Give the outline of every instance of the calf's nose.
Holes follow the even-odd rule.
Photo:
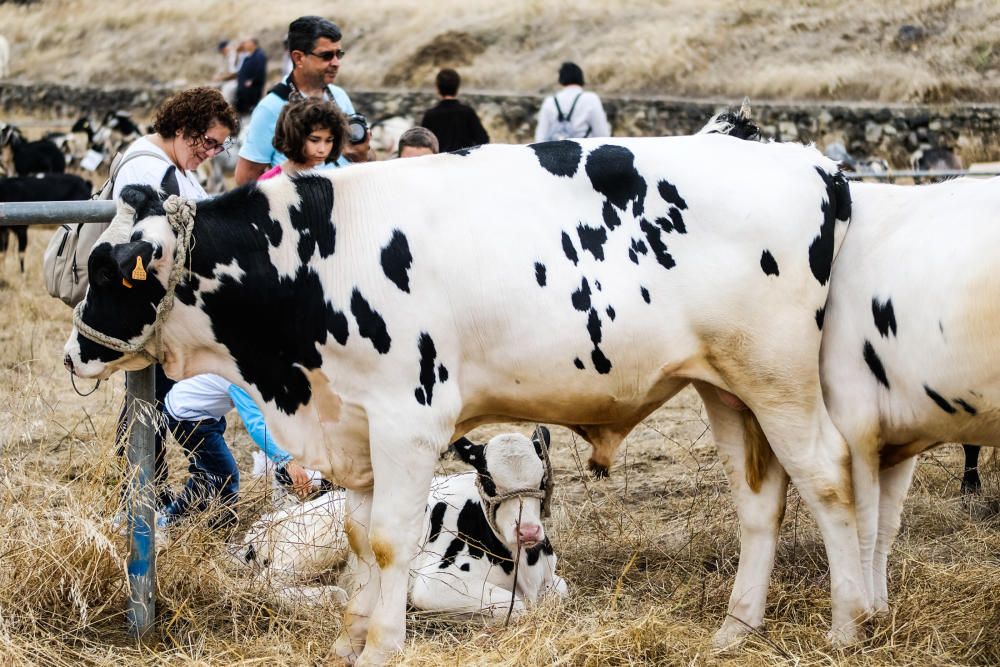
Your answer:
[[[518,540],[522,543],[536,543],[540,540],[541,534],[541,526],[537,524],[521,524],[518,529]]]

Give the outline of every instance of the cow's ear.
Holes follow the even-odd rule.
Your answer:
[[[537,445],[544,444],[546,448],[550,448],[550,433],[548,428],[542,425],[538,425],[532,437],[533,442]]]
[[[154,189],[148,185],[131,185],[125,186],[120,195],[120,199],[129,205],[135,212],[135,221],[141,220],[149,215],[151,209],[154,205],[159,203],[159,197]]]
[[[147,241],[135,241],[114,246],[111,252],[111,256],[117,265],[119,274],[128,281],[146,281],[149,277],[147,271],[153,259],[155,249],[153,245]]]
[[[451,445],[462,461],[474,467],[480,472],[484,471],[486,467],[485,450],[485,445],[477,445],[467,438],[462,437]]]
[[[111,244],[104,242],[94,247],[88,262],[88,277],[91,285],[102,288],[117,283],[121,280],[118,264],[111,254]]]

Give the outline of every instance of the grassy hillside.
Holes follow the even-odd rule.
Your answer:
[[[11,76],[23,80],[91,84],[192,84],[210,79],[218,63],[213,49],[219,39],[253,33],[261,38],[276,69],[287,22],[300,15],[317,12],[338,22],[344,30],[347,55],[340,82],[351,89],[430,88],[438,66],[458,66],[469,89],[538,93],[552,86],[559,62],[570,58],[582,65],[592,86],[607,94],[635,94],[738,97],[747,94],[756,99],[822,99],[903,102],[995,101],[1000,96],[1000,4],[994,0],[858,0],[851,2],[820,0],[624,0],[612,3],[595,0],[517,0],[501,4],[476,0],[439,0],[433,3],[381,0],[352,3],[290,0],[280,3],[251,3],[234,0],[41,0],[26,7],[0,3],[0,32],[12,42]]]

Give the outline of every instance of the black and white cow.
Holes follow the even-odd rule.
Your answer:
[[[91,196],[91,183],[73,174],[56,173],[54,174],[41,174],[31,177],[22,177],[0,178],[0,202],[28,202],[86,200]],[[6,227],[0,227],[0,252],[6,253],[9,246],[9,233],[13,234],[17,241],[20,272],[24,272],[24,258],[28,240],[28,229],[25,224]]]
[[[107,377],[116,370],[143,368],[157,349],[171,378],[214,371],[246,389],[261,407],[268,423],[298,461],[349,488],[347,532],[358,555],[355,578],[364,584],[348,605],[336,652],[349,659],[380,663],[402,645],[409,564],[420,541],[421,518],[437,455],[476,424],[524,419],[569,426],[593,444],[598,464],[644,418],[690,382],[704,399],[740,518],[741,558],[728,615],[715,641],[726,646],[761,624],[789,474],[817,518],[829,553],[833,599],[832,639],[841,644],[856,639],[865,605],[846,446],[826,412],[819,381],[818,355],[830,270],[850,213],[849,189],[835,165],[811,148],[707,136],[566,141],[520,146],[493,145],[409,161],[364,164],[326,174],[274,178],[200,203],[191,227],[176,199],[163,203],[150,188],[126,188],[117,217],[90,255],[90,289],[65,348],[65,366],[81,377]],[[173,291],[173,310],[157,321],[154,305],[168,302]],[[523,323],[543,325],[544,336]]]
[[[542,525],[543,501],[552,482],[547,461],[549,431],[540,426],[534,441],[515,433],[496,436],[481,446],[463,437],[453,445],[460,458],[474,467],[477,471],[434,478],[425,509],[423,541],[410,566],[409,600],[416,608],[444,613],[481,615],[489,619],[504,618],[509,610],[514,617],[549,593],[566,596],[566,584],[555,572],[557,558]],[[262,517],[248,530],[239,559],[264,574],[279,597],[292,601],[345,600],[347,595],[337,586],[305,586],[301,583],[346,560],[348,543],[344,528],[346,493],[337,490],[314,500]]]
[[[1000,231],[995,212],[1000,209],[1000,178],[981,180],[964,178],[931,185],[901,186],[858,183],[851,186],[854,205],[850,229],[834,265],[822,346],[822,378],[830,414],[851,447],[861,550],[867,585],[877,611],[888,610],[887,559],[899,525],[902,505],[913,476],[917,453],[946,442],[972,442],[1000,447],[1000,365],[993,362],[1000,325],[1000,277],[986,248],[1000,247]]]

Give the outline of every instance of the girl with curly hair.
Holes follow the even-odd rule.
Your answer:
[[[265,180],[281,173],[290,174],[335,162],[343,150],[347,134],[347,120],[335,102],[317,98],[305,98],[287,103],[283,108],[276,123],[273,145],[277,151],[286,155],[288,160],[262,174],[258,180]]]

